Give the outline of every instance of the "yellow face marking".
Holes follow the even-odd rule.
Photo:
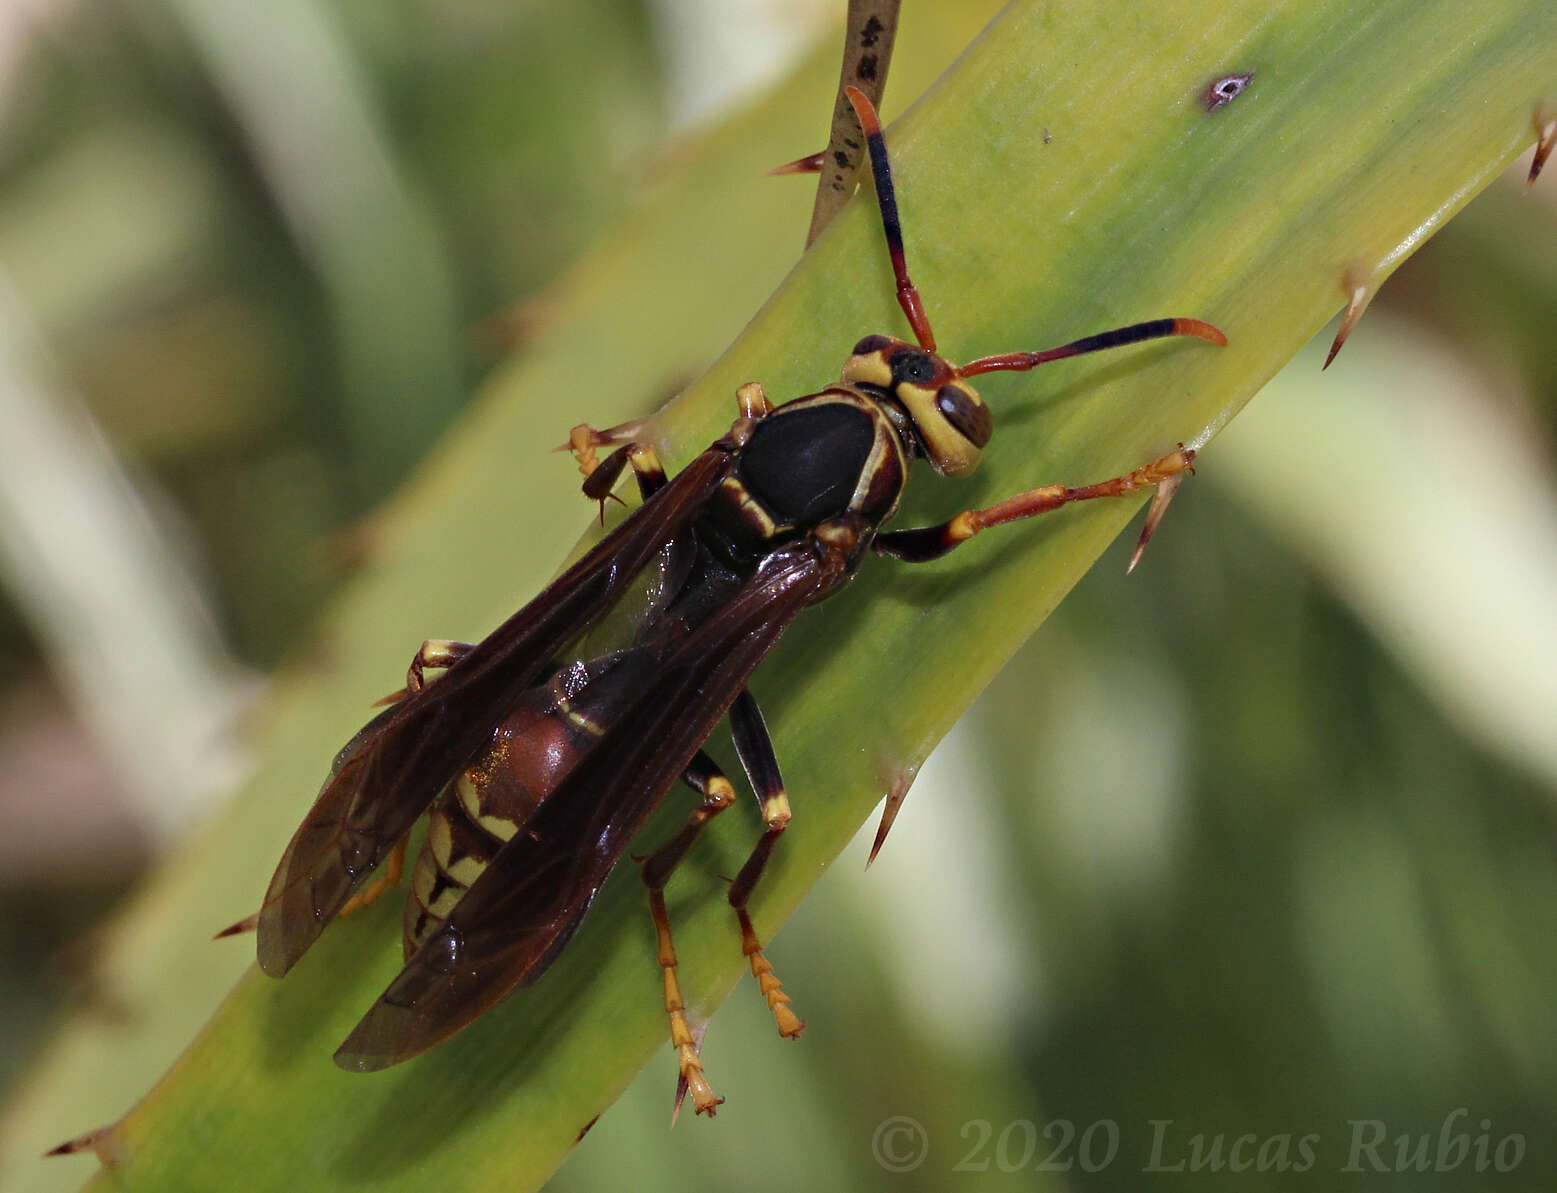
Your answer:
[[[845,383],[873,385],[885,389],[890,389],[893,383],[891,369],[886,360],[887,350],[879,350],[852,356],[846,363],[840,377]]]
[[[861,341],[841,373],[844,383],[868,385],[887,390],[898,400],[913,422],[930,464],[944,475],[956,477],[969,474],[979,463],[981,450],[988,437],[988,422],[981,399],[944,359],[905,342],[882,336],[873,336]],[[957,391],[949,396],[954,406],[943,407],[940,400],[943,387]]]
[[[938,406],[939,387],[931,388],[900,383],[895,392],[918,428],[928,459],[937,471],[946,476],[959,477],[971,473],[980,461],[981,449],[956,428]],[[960,388],[971,405],[983,405],[970,388],[963,383]]]

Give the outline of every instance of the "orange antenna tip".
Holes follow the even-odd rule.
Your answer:
[[[1173,334],[1180,336],[1193,336],[1220,346],[1227,346],[1229,341],[1226,335],[1217,327],[1201,320],[1189,318],[1176,318],[1173,322]]]

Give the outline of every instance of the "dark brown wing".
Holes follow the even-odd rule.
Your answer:
[[[401,1062],[442,1041],[492,1007],[517,985],[535,980],[559,952],[638,829],[699,748],[797,612],[828,594],[847,571],[844,559],[810,542],[801,542],[774,554],[722,611],[681,642],[667,645],[656,675],[519,833],[507,842],[453,910],[443,929],[425,942],[335,1055],[342,1068],[368,1072]]]
[[[289,844],[272,878],[258,921],[258,956],[261,967],[274,977],[284,974],[308,949],[357,888],[444,787],[488,745],[494,726],[511,711],[520,694],[538,682],[557,653],[618,600],[664,544],[687,528],[732,466],[734,445],[727,438],[714,444],[526,606],[519,610],[434,683],[379,714],[341,751],[316,801]]]

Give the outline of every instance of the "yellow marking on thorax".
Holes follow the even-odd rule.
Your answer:
[[[875,433],[871,451],[860,471],[860,477],[850,501],[849,510],[858,511],[864,506],[876,479],[876,474],[883,460],[895,455],[898,461],[900,475],[907,478],[909,463],[898,435],[881,412],[872,405],[870,409]],[[896,512],[897,506],[896,501],[888,512],[887,517]]]
[[[766,509],[754,499],[750,492],[741,480],[732,476],[724,479],[720,486],[735,499],[739,512],[759,537],[766,538],[774,537],[778,530],[778,525]]]

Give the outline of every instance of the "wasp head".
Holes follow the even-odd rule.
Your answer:
[[[973,388],[959,374],[955,366],[933,352],[904,341],[881,335],[870,336],[857,343],[841,374],[843,382],[874,387],[896,399],[912,423],[927,460],[943,475],[964,476],[976,467],[992,432],[992,415]]]

